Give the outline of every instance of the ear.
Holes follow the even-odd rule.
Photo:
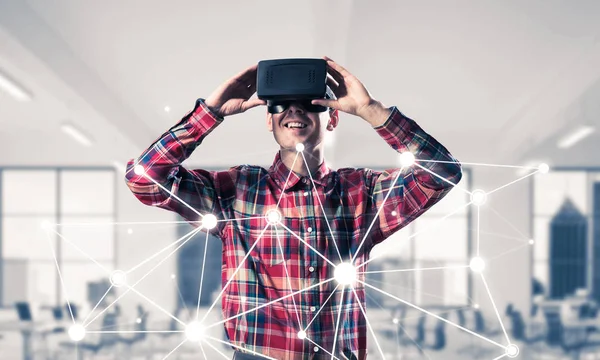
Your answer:
[[[328,130],[331,131],[337,127],[339,120],[339,114],[337,109],[333,109],[335,110],[330,111],[330,118],[327,127]]]
[[[271,132],[273,132],[272,116],[271,114],[267,112],[267,118],[266,116],[267,124],[267,129]]]

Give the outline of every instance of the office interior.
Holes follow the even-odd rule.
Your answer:
[[[521,359],[600,359],[600,138],[597,131],[600,121],[600,4],[596,1],[365,1],[351,0],[287,2],[126,1],[116,2],[21,0],[0,2],[0,335],[0,359],[228,359],[234,354],[220,325],[210,329],[212,338],[201,347],[184,342],[181,323],[200,317],[214,324],[222,320],[220,311],[221,271],[221,241],[201,231],[176,249],[193,227],[174,214],[139,202],[124,183],[125,166],[193,108],[196,98],[205,98],[225,80],[262,59],[329,56],[353,74],[386,106],[395,106],[443,144],[463,165],[463,178],[444,200],[373,250],[378,258],[369,264],[369,283],[382,291],[368,291],[369,359],[509,359],[506,347],[512,343]],[[227,118],[194,152],[184,166],[222,171],[238,164],[270,166],[279,147],[266,127],[264,106]],[[363,119],[341,113],[339,125],[327,138],[325,158],[329,168],[366,167],[381,170],[399,167],[399,157]],[[109,275],[122,270],[135,292],[112,284]],[[84,340],[73,342],[68,329],[76,322],[87,325]],[[485,204],[474,206],[470,194],[479,189],[487,194]],[[483,259],[483,270],[474,272],[472,259]]]

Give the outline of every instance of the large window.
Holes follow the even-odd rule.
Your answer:
[[[114,268],[114,254],[115,234],[112,222],[116,222],[115,199],[115,174],[112,168],[7,168],[1,169],[0,226],[0,236],[2,267],[1,303],[8,306],[16,301],[29,301],[47,305],[62,304],[66,301],[56,266],[55,257],[60,267],[69,301],[82,305],[87,302],[87,283],[107,278],[101,267],[91,261],[85,254],[90,255],[109,271]],[[54,228],[58,234],[51,232],[49,237],[41,226],[45,222],[57,224]],[[81,225],[87,223],[102,223],[92,227]]]
[[[430,270],[382,273],[378,276],[374,273],[369,282],[383,290],[400,298],[422,306],[464,306],[469,304],[469,269],[464,267],[469,265],[469,220],[471,207],[467,205],[470,200],[466,192],[455,189],[420,217],[385,241],[373,248],[372,255],[382,257],[369,263],[369,271],[382,271],[403,269],[444,268]],[[369,291],[369,297],[378,297],[380,305],[393,306],[399,304],[393,298],[379,296],[375,291]],[[463,168],[463,177],[459,186],[470,191],[470,171]]]
[[[533,179],[533,201],[534,243],[533,256],[534,292],[549,298],[561,298],[572,294],[579,288],[586,288],[599,301],[599,286],[596,285],[600,263],[594,259],[594,253],[598,254],[600,242],[600,169],[556,169],[547,174]]]

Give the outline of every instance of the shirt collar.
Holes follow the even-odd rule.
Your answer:
[[[286,191],[294,187],[303,177],[307,179],[312,188],[312,184],[310,183],[311,177],[309,176],[301,176],[290,170],[282,161],[280,151],[278,151],[273,162],[269,170],[270,175],[277,183],[281,187],[285,186],[284,190]],[[316,185],[326,186],[328,182],[328,176],[331,170],[327,167],[325,159],[317,168],[316,172],[312,173],[312,179]],[[304,161],[300,153],[296,161]]]

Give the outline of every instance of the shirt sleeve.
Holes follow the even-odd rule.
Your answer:
[[[374,128],[381,137],[395,150],[400,153],[411,152],[417,160],[429,160],[415,162],[412,166],[405,168],[396,168],[383,171],[375,171],[369,168],[365,172],[365,180],[368,188],[370,203],[367,207],[368,212],[374,217],[374,226],[371,247],[384,240],[407,225],[443,198],[462,177],[461,165],[446,148],[435,139],[424,131],[415,121],[403,115],[396,107],[392,107],[390,115],[384,124]]]
[[[219,221],[222,216],[222,210],[220,199],[223,188],[229,188],[234,181],[235,173],[232,169],[220,172],[201,169],[190,170],[181,165],[213,130],[224,120],[211,112],[202,99],[198,99],[193,110],[161,136],[136,159],[130,159],[127,164],[125,179],[127,185],[136,198],[146,205],[154,206],[176,212],[188,221],[194,221],[193,225],[199,226],[204,214],[214,214]],[[212,234],[220,236],[224,222],[218,222],[216,227],[211,230]],[[139,173],[142,168],[144,173]]]

